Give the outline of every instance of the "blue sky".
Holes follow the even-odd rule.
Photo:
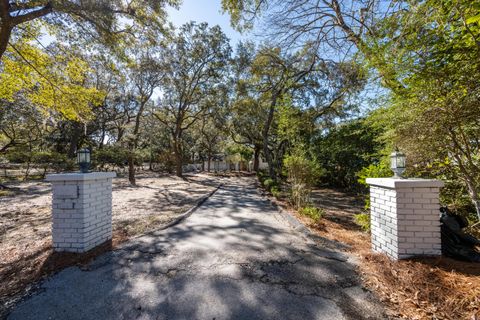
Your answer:
[[[202,22],[208,22],[209,25],[219,25],[228,38],[230,38],[232,47],[235,47],[237,42],[248,37],[246,35],[242,35],[230,27],[230,18],[228,14],[222,14],[221,9],[221,0],[184,0],[179,10],[168,8],[169,20],[176,26],[180,26],[185,23],[193,20],[199,23]]]

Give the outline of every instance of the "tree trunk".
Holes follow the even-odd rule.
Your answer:
[[[130,184],[134,186],[136,185],[135,173],[134,158],[133,153],[130,153],[128,157],[128,176]]]
[[[260,149],[260,146],[255,146],[254,149],[254,153],[253,170],[254,172],[258,172],[259,168]]]
[[[209,155],[208,157],[207,170],[209,173],[211,169],[211,156]]]
[[[11,34],[13,28],[9,26],[5,25],[5,23],[0,25],[0,61],[2,57],[7,48],[8,44]]]
[[[477,216],[478,221],[480,222],[480,201],[477,190],[475,184],[473,180],[470,176],[466,176],[465,178],[470,198],[475,208]]]
[[[25,182],[27,179],[28,181],[30,168],[31,161],[32,160],[28,159],[27,164],[26,170],[25,171],[24,178]]]
[[[10,15],[10,6],[11,4],[9,0],[0,0],[0,62],[2,57],[6,50],[13,28],[18,25],[44,16],[52,12],[53,8],[51,1],[44,5],[41,9],[35,10],[20,10],[23,11],[28,11],[23,14],[16,14],[13,16]]]
[[[176,154],[176,174],[178,177],[182,177],[183,176],[182,163],[182,159],[181,155]]]
[[[129,181],[131,185],[136,185],[135,172],[134,153],[138,147],[138,143],[139,137],[138,137],[141,119],[146,102],[147,103],[148,99],[142,99],[142,102],[140,103],[140,107],[136,116],[135,120],[135,124],[133,132],[134,138],[130,145],[130,149],[128,163],[128,171]]]
[[[176,136],[175,135],[173,144],[175,160],[175,170],[176,174],[179,178],[183,176],[183,168],[182,170],[183,160],[182,151],[180,139]]]
[[[263,147],[264,155],[269,167],[269,174],[272,179],[275,179],[276,177],[275,167],[273,161],[268,145],[269,139],[268,140],[269,134],[269,130],[271,125],[273,121],[276,102],[279,93],[275,93],[272,97],[272,98],[268,115],[264,128],[262,135],[263,141]]]

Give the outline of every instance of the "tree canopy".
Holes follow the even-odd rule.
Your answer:
[[[167,170],[181,176],[189,165],[201,163],[208,171],[212,161],[235,159],[257,171],[262,159],[268,164],[268,175],[271,180],[295,180],[298,190],[319,183],[362,192],[365,175],[389,175],[386,159],[395,146],[408,154],[408,176],[440,178],[448,182],[442,200],[468,215],[474,212],[480,217],[479,101],[480,5],[466,0],[417,1],[369,0],[337,1],[222,0],[222,9],[230,15],[232,25],[242,31],[254,29],[265,35],[260,40],[239,42],[233,51],[230,41],[219,26],[190,22],[176,28],[167,20],[166,7],[178,7],[178,0],[160,1],[0,1],[0,151],[5,162],[22,162],[29,167],[44,162],[53,162],[58,170],[72,168],[72,159],[77,149],[85,145],[94,149],[97,168],[126,168],[131,183],[135,184],[136,167],[148,161],[150,170]],[[305,173],[295,172],[304,163],[313,179],[296,179]]]

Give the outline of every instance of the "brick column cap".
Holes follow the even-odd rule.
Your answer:
[[[73,173],[69,173],[51,174],[47,175],[45,180],[49,182],[60,181],[76,181],[95,180],[112,178],[116,177],[116,172],[98,172],[82,173],[77,172]]]
[[[444,186],[444,182],[440,180],[430,179],[425,179],[415,178],[411,179],[391,178],[367,178],[365,182],[371,186],[383,187],[391,189],[412,188],[440,188]]]

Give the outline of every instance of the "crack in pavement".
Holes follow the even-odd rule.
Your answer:
[[[260,320],[267,319],[385,319],[382,308],[372,307],[367,293],[361,290],[359,279],[349,255],[317,245],[308,237],[291,225],[253,188],[243,188],[242,184],[253,183],[253,177],[248,180],[232,180],[207,200],[192,214],[172,228],[158,230],[133,240],[112,252],[99,257],[88,266],[88,270],[68,269],[54,276],[45,283],[41,294],[36,294],[16,307],[10,319],[100,319],[126,319],[136,317],[144,319],[211,319],[216,318]]]

